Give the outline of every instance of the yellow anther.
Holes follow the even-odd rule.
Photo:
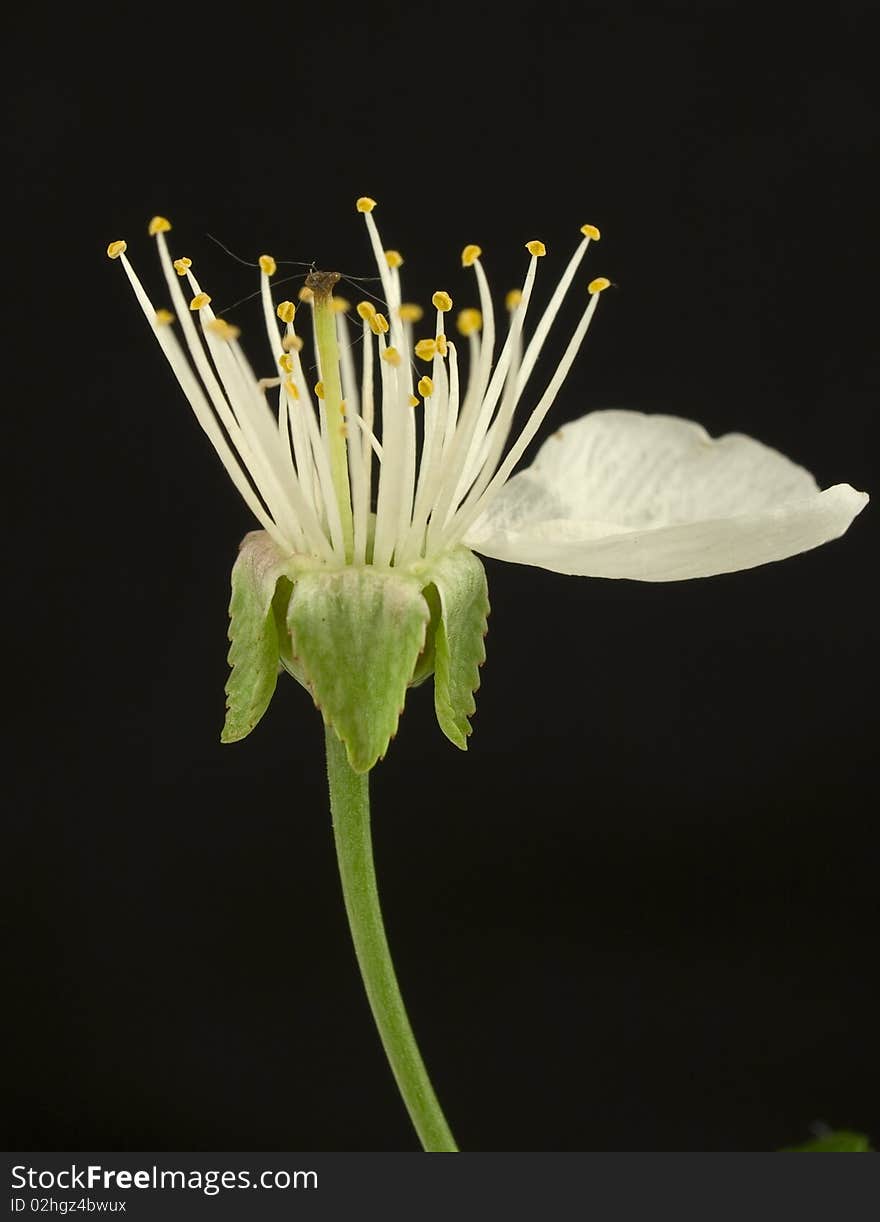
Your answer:
[[[278,304],[276,311],[276,315],[283,323],[293,323],[296,311],[295,303],[286,300]]]
[[[398,314],[401,320],[405,322],[417,322],[423,317],[424,311],[422,307],[414,303],[402,303],[398,310]]]
[[[314,299],[314,293],[311,288],[304,286],[298,291],[298,299],[302,302],[311,303]]]
[[[199,311],[209,304],[211,300],[210,296],[203,292],[201,292],[194,296],[188,305],[191,311],[195,312]]]
[[[420,359],[426,361],[432,361],[437,352],[437,344],[435,340],[430,338],[419,340],[415,345],[414,350],[416,356]]]
[[[158,325],[164,326],[172,324],[175,320],[174,314],[169,310],[164,308],[156,309],[155,320]]]
[[[445,312],[451,310],[452,306],[452,300],[448,293],[444,291],[436,291],[432,297],[432,302],[436,309],[441,312]]]
[[[418,381],[418,390],[420,395],[424,398],[430,397],[433,393],[434,388],[432,378],[425,376]]]
[[[241,332],[239,328],[230,324],[225,320],[221,318],[216,318],[207,324],[206,330],[216,335],[221,339],[230,342],[239,338]]]
[[[299,400],[299,393],[295,383],[291,380],[287,380],[284,384],[286,392],[291,399],[295,400]]]
[[[303,341],[301,337],[294,335],[287,335],[282,338],[282,347],[285,352],[294,351],[300,352],[303,347]]]
[[[595,241],[599,240],[601,235],[599,229],[595,226],[590,224],[581,225],[580,231],[583,235]]]
[[[420,401],[415,395],[411,394],[408,399],[408,403],[410,407],[417,407]]]
[[[461,262],[463,267],[469,267],[481,256],[482,252],[481,248],[475,244],[469,244],[464,247],[461,256]]]
[[[505,301],[505,307],[510,313],[519,305],[522,299],[522,292],[518,289],[512,289],[506,294]]]
[[[369,213],[376,207],[376,201],[369,197],[360,197],[356,202],[356,210],[362,213]]]
[[[150,221],[148,225],[148,235],[153,236],[161,232],[166,232],[170,230],[172,226],[169,220],[161,216],[154,216]]]
[[[375,335],[386,334],[389,330],[389,324],[387,319],[382,313],[376,312],[368,319],[371,330]]]
[[[389,268],[399,268],[404,262],[403,256],[396,250],[386,250],[384,253]]]
[[[540,257],[546,255],[546,248],[543,242],[536,240],[526,243],[526,248],[530,254],[536,257]]]
[[[399,366],[401,363],[401,356],[397,349],[389,346],[381,354],[382,359],[395,367]]]
[[[461,335],[468,336],[480,330],[483,322],[482,315],[478,309],[470,308],[461,311],[458,316],[456,323],[457,329]]]
[[[592,295],[600,293],[609,287],[611,283],[607,278],[601,277],[592,280],[588,286],[588,292]]]
[[[319,381],[315,386],[314,389],[316,395],[319,400],[323,400],[325,398],[324,383]]]
[[[116,259],[127,249],[127,243],[123,240],[117,240],[110,243],[107,248],[106,252],[109,258]]]
[[[276,260],[270,255],[264,254],[259,257],[259,265],[262,272],[268,276],[274,275],[277,269]]]
[[[356,311],[363,321],[367,321],[376,315],[376,310],[371,302],[364,300],[357,304]]]
[[[438,355],[444,358],[447,356],[447,340],[445,334],[441,333],[436,338],[436,348]]]
[[[173,265],[174,269],[180,277],[184,277],[189,269],[192,265],[192,261],[188,257],[184,257],[174,260]]]
[[[335,313],[346,313],[351,310],[351,304],[347,299],[340,297],[332,297],[331,302],[332,308]]]
[[[287,373],[293,373],[294,367],[293,358],[287,353],[283,353],[278,362],[280,367]]]

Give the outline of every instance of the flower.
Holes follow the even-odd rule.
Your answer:
[[[275,259],[261,255],[261,298],[273,374],[258,378],[240,347],[238,329],[215,314],[186,257],[172,260],[165,236],[172,226],[160,216],[149,223],[185,343],[177,341],[172,311],[154,307],[118,241],[106,253],[121,261],[143,311],[185,394],[237,489],[263,529],[247,537],[233,573],[229,706],[225,739],[241,738],[257,722],[272,695],[278,659],[310,689],[360,771],[372,766],[394,734],[406,687],[434,672],[438,720],[451,740],[465,747],[488,611],[484,572],[474,552],[566,573],[647,580],[678,580],[747,568],[807,550],[842,534],[869,498],[842,483],[821,492],[812,476],[776,451],[737,433],[714,440],[689,420],[624,411],[598,411],[565,425],[543,444],[531,468],[512,474],[550,409],[587,334],[607,278],[590,280],[587,301],[555,371],[517,433],[513,422],[553,323],[598,229],[584,224],[582,236],[527,343],[524,328],[544,243],[528,241],[529,263],[521,289],[508,294],[509,325],[496,360],[493,303],[477,245],[465,245],[460,260],[476,277],[480,308],[460,311],[455,327],[468,347],[467,377],[462,385],[456,341],[446,333],[454,302],[444,289],[433,293],[434,333],[415,338],[421,308],[402,302],[399,251],[384,249],[373,215],[374,199],[358,199],[381,279],[384,301],[356,305],[362,348],[361,377],[356,376],[348,303],[333,296],[338,274],[312,271],[299,298],[311,312],[319,377],[309,386],[296,321],[302,306],[272,298]]]

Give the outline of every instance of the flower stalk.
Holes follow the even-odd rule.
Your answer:
[[[369,773],[357,774],[349,764],[344,747],[331,727],[326,728],[327,766],[334,834],[345,905],[358,963],[370,1005],[385,1052],[402,1097],[425,1152],[449,1152],[458,1150],[430,1081],[412,1031],[398,985],[384,929],[377,890],[370,834]]]

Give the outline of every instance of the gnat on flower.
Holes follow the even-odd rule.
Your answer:
[[[364,300],[356,307],[363,339],[360,378],[355,368],[347,304],[332,295],[339,275],[313,271],[299,297],[310,308],[319,380],[307,384],[294,302],[273,302],[274,258],[261,255],[261,295],[273,375],[258,378],[240,347],[238,329],[214,314],[187,258],[171,259],[165,236],[171,224],[159,216],[149,222],[186,347],[176,339],[171,311],[154,307],[118,241],[107,249],[122,264],[158,342],[236,488],[264,530],[247,535],[233,572],[229,698],[224,740],[239,739],[252,729],[272,698],[279,659],[310,691],[359,772],[371,768],[394,734],[407,687],[434,673],[437,719],[450,740],[465,747],[488,612],[485,573],[474,552],[566,573],[656,581],[700,577],[752,567],[811,549],[842,534],[869,498],[842,483],[821,492],[812,476],[779,453],[739,433],[712,440],[700,426],[676,417],[598,410],[562,427],[544,443],[531,467],[511,475],[550,410],[586,335],[607,279],[590,280],[585,307],[554,373],[517,431],[514,420],[554,321],[598,230],[588,224],[530,338],[524,329],[544,243],[528,241],[530,260],[521,289],[507,296],[509,324],[497,358],[494,308],[478,245],[465,245],[460,262],[476,276],[480,307],[459,313],[456,330],[468,342],[467,377],[462,381],[456,344],[446,333],[453,300],[444,289],[433,294],[434,333],[417,339],[413,330],[423,311],[402,301],[399,252],[384,249],[372,214],[375,200],[358,199],[381,278],[385,309]]]

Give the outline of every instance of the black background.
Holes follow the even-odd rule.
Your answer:
[[[821,21],[736,6],[398,6],[377,1],[356,10],[298,5],[222,13],[182,6],[121,16],[18,13],[7,43],[8,230],[11,395],[6,424],[13,507],[8,553],[8,696],[19,730],[7,875],[14,915],[7,1009],[13,1021],[13,1148],[403,1150],[416,1147],[374,1034],[347,937],[326,810],[320,721],[303,691],[285,678],[262,725],[243,744],[221,748],[228,572],[250,520],[193,419],[105,246],[119,236],[150,287],[162,296],[145,220],[161,211],[221,309],[254,291],[257,276],[207,239],[210,232],[247,261],[262,252],[369,276],[371,259],[354,198],[373,194],[384,241],[405,253],[408,297],[424,301],[437,286],[474,305],[458,251],[475,240],[499,296],[523,274],[525,240],[543,238],[545,293],[587,220],[603,229],[587,272],[615,280],[547,428],[597,407],[625,406],[697,418],[714,434],[742,430],[778,447],[829,484],[877,490],[874,129],[870,52],[878,31],[873,5],[827,5]],[[487,561],[493,612],[474,735],[464,756],[439,734],[427,685],[412,694],[398,736],[373,778],[376,857],[390,938],[415,1029],[460,1144],[477,1150],[768,1150],[807,1137],[815,1120],[880,1133],[876,1035],[876,510],[870,505],[843,540],[775,566],[671,586],[583,580]],[[229,314],[258,336],[258,313],[247,303]],[[581,306],[564,314],[556,353]]]

